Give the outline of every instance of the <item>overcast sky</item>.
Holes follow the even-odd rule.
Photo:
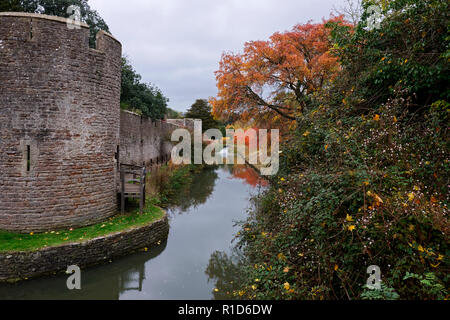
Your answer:
[[[214,73],[218,68],[221,55],[224,51],[241,52],[244,42],[252,40],[266,40],[273,32],[289,30],[297,23],[304,23],[310,20],[317,21],[328,18],[333,7],[342,7],[345,0],[125,0],[89,0],[91,7],[99,12],[109,26],[112,34],[122,43],[124,54],[128,56],[136,70],[143,77],[143,81],[152,83],[159,87],[170,100],[169,107],[179,111],[185,111],[196,99],[214,97],[217,92]]]

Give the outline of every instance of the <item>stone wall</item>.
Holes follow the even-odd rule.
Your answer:
[[[0,13],[0,229],[21,232],[37,232],[70,227],[79,227],[105,220],[117,212],[115,154],[119,144],[120,106],[121,44],[106,32],[99,32],[97,36],[97,49],[88,48],[89,28],[83,23],[79,29],[69,28],[67,19],[35,14],[17,13]]]
[[[183,118],[185,119],[168,119],[167,122],[175,125],[180,127],[184,127],[190,130],[194,130],[194,126],[196,121],[202,121],[200,120],[193,119],[187,118]]]
[[[122,110],[120,116],[120,143],[119,162],[122,163],[148,167],[154,164],[162,163],[168,161],[170,158],[173,145],[170,141],[171,132],[180,127],[175,124],[170,123],[166,121],[154,121],[149,118],[140,116],[131,112]]]
[[[167,239],[169,228],[168,219],[167,216],[146,226],[138,227],[119,233],[114,234],[80,243],[74,243],[42,249],[34,252],[22,252],[0,253],[0,282],[10,280],[18,280],[40,276],[66,270],[68,266],[76,265],[81,268],[108,261],[113,258],[119,257],[142,248],[151,246],[157,242]]]

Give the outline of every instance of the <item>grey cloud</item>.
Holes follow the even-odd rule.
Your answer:
[[[218,70],[218,64],[223,51],[240,51],[246,41],[266,39],[274,32],[290,30],[295,24],[310,21],[319,21],[330,16],[333,6],[341,6],[345,0],[188,0],[89,0],[90,5],[99,12],[109,25],[112,33],[122,42],[124,52],[131,60],[135,68],[142,76],[144,81],[157,85],[170,100],[170,107],[183,112],[198,98],[207,98],[216,94],[214,71]]]

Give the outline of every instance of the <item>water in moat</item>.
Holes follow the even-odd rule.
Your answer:
[[[36,279],[14,284],[0,284],[0,299],[170,299],[214,299],[215,282],[210,279],[205,271],[214,252],[219,251],[227,253],[231,251],[233,245],[232,241],[239,228],[234,222],[245,220],[250,198],[261,190],[261,181],[251,168],[244,166],[223,166],[214,168],[207,168],[195,175],[193,183],[175,207],[169,208],[170,230],[167,241],[162,242],[160,246],[115,260],[108,264],[82,270],[82,290],[69,291],[66,286],[67,277],[63,275]]]

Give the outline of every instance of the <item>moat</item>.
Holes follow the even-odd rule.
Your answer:
[[[244,166],[238,167],[223,166],[216,168],[206,168],[194,176],[194,181],[182,198],[177,200],[177,205],[169,208],[170,230],[168,239],[156,247],[113,261],[108,264],[82,270],[82,291],[69,291],[66,286],[66,276],[47,277],[14,284],[0,284],[0,299],[142,299],[146,300],[159,299],[212,299],[215,285],[205,272],[212,254],[217,251],[229,253],[233,245],[232,241],[240,228],[234,224],[246,218],[246,212],[250,205],[249,199],[264,188],[256,173],[250,168]]]

